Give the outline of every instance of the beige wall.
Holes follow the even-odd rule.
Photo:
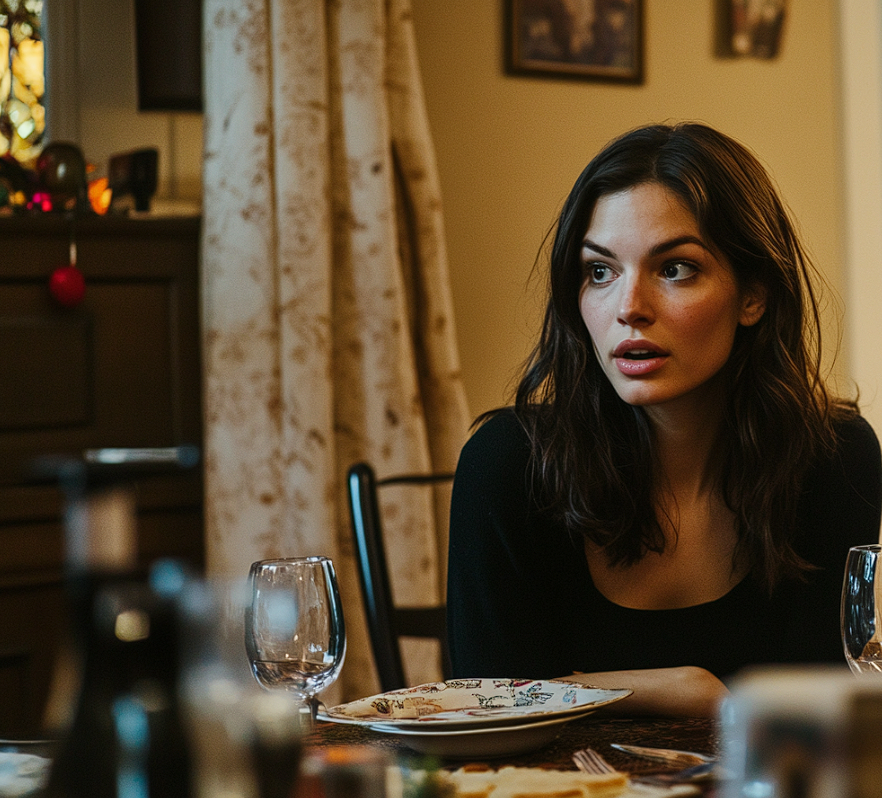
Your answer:
[[[88,161],[104,169],[112,154],[145,147],[159,148],[159,182],[157,199],[197,202],[201,196],[202,118],[198,113],[138,112],[134,35],[134,0],[57,0],[70,7],[79,43],[77,62],[67,68],[75,70],[78,77],[71,89],[79,93],[78,119],[65,121],[64,130],[78,131],[80,143]]]
[[[645,0],[645,84],[630,86],[506,76],[502,64],[503,39],[502,0],[412,0],[428,111],[435,141],[444,201],[454,297],[464,374],[471,411],[475,414],[505,401],[510,380],[531,345],[539,321],[535,297],[541,285],[528,282],[536,252],[561,203],[584,164],[607,140],[631,127],[655,121],[693,119],[710,123],[749,145],[769,167],[789,203],[820,266],[837,287],[842,284],[842,202],[838,128],[837,5],[835,0],[792,1],[781,54],[775,61],[717,59],[713,54],[715,29],[714,0]]]
[[[846,276],[846,337],[850,375],[859,387],[862,413],[878,431],[882,431],[882,362],[879,357],[879,310],[882,293],[882,147],[882,9],[877,0],[847,0],[840,3],[840,38],[842,102],[841,116],[843,164]]]

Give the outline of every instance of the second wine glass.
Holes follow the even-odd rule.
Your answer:
[[[882,673],[882,558],[882,546],[874,544],[851,548],[848,555],[843,586],[841,609],[841,624],[843,645],[846,660],[851,670],[857,674]]]
[[[345,629],[336,576],[332,562],[327,556],[265,560],[253,563],[250,569],[251,603],[246,612],[246,647],[254,676],[265,689],[284,689],[294,694],[309,706],[311,717],[315,718],[318,693],[332,683],[338,676],[345,657]]]

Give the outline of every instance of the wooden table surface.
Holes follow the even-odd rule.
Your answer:
[[[708,719],[684,719],[612,718],[592,714],[563,725],[558,738],[536,751],[509,758],[501,758],[468,760],[469,764],[480,762],[494,768],[506,765],[551,767],[559,769],[575,769],[572,759],[573,752],[580,748],[592,747],[618,769],[632,774],[656,772],[660,769],[658,764],[620,752],[610,746],[611,742],[681,749],[711,754],[719,754],[719,738],[716,723]],[[412,752],[400,743],[386,735],[358,726],[323,722],[319,721],[306,740],[307,749],[341,745],[366,745],[380,748],[395,756],[413,756]],[[465,760],[451,759],[442,761],[442,766],[457,767],[465,764]]]

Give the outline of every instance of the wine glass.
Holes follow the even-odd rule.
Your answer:
[[[874,544],[852,547],[849,551],[846,564],[841,606],[841,628],[845,658],[851,670],[856,674],[882,673],[882,569],[879,564],[882,546]]]
[[[345,653],[345,629],[335,571],[331,560],[325,556],[257,561],[250,568],[251,602],[246,612],[246,648],[254,676],[260,685],[269,690],[283,689],[294,694],[308,706],[311,718],[315,718],[317,707],[316,695],[336,679],[343,664]]]

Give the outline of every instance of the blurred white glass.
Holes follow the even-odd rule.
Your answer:
[[[306,557],[257,561],[251,565],[251,603],[246,613],[246,647],[255,679],[268,690],[283,690],[294,695],[309,706],[311,715],[315,719],[317,694],[337,678],[345,657],[345,629],[336,576],[331,560],[326,557]]]
[[[183,642],[182,693],[195,751],[199,798],[251,798],[268,796],[261,777],[267,775],[266,758],[270,757],[278,768],[290,767],[284,775],[294,780],[300,760],[302,739],[300,706],[283,695],[266,693],[255,683],[245,648],[245,617],[251,595],[249,580],[193,580],[185,589],[181,600]]]
[[[882,695],[882,679],[858,680],[841,664],[837,666],[768,666],[745,669],[729,682],[730,692],[721,707],[719,728],[721,740],[721,769],[724,775],[717,787],[719,798],[863,798],[868,794],[854,790],[857,751],[853,746],[857,740],[853,714],[855,703],[863,704],[872,695]],[[876,764],[874,782],[878,785],[878,768]]]
[[[52,740],[0,740],[0,795],[4,798],[42,798],[45,794],[52,761],[58,746],[57,742]]]
[[[879,558],[882,546],[874,544],[854,547],[850,549],[847,559],[843,586],[841,606],[841,629],[845,658],[851,670],[856,674],[882,673],[882,575]]]

